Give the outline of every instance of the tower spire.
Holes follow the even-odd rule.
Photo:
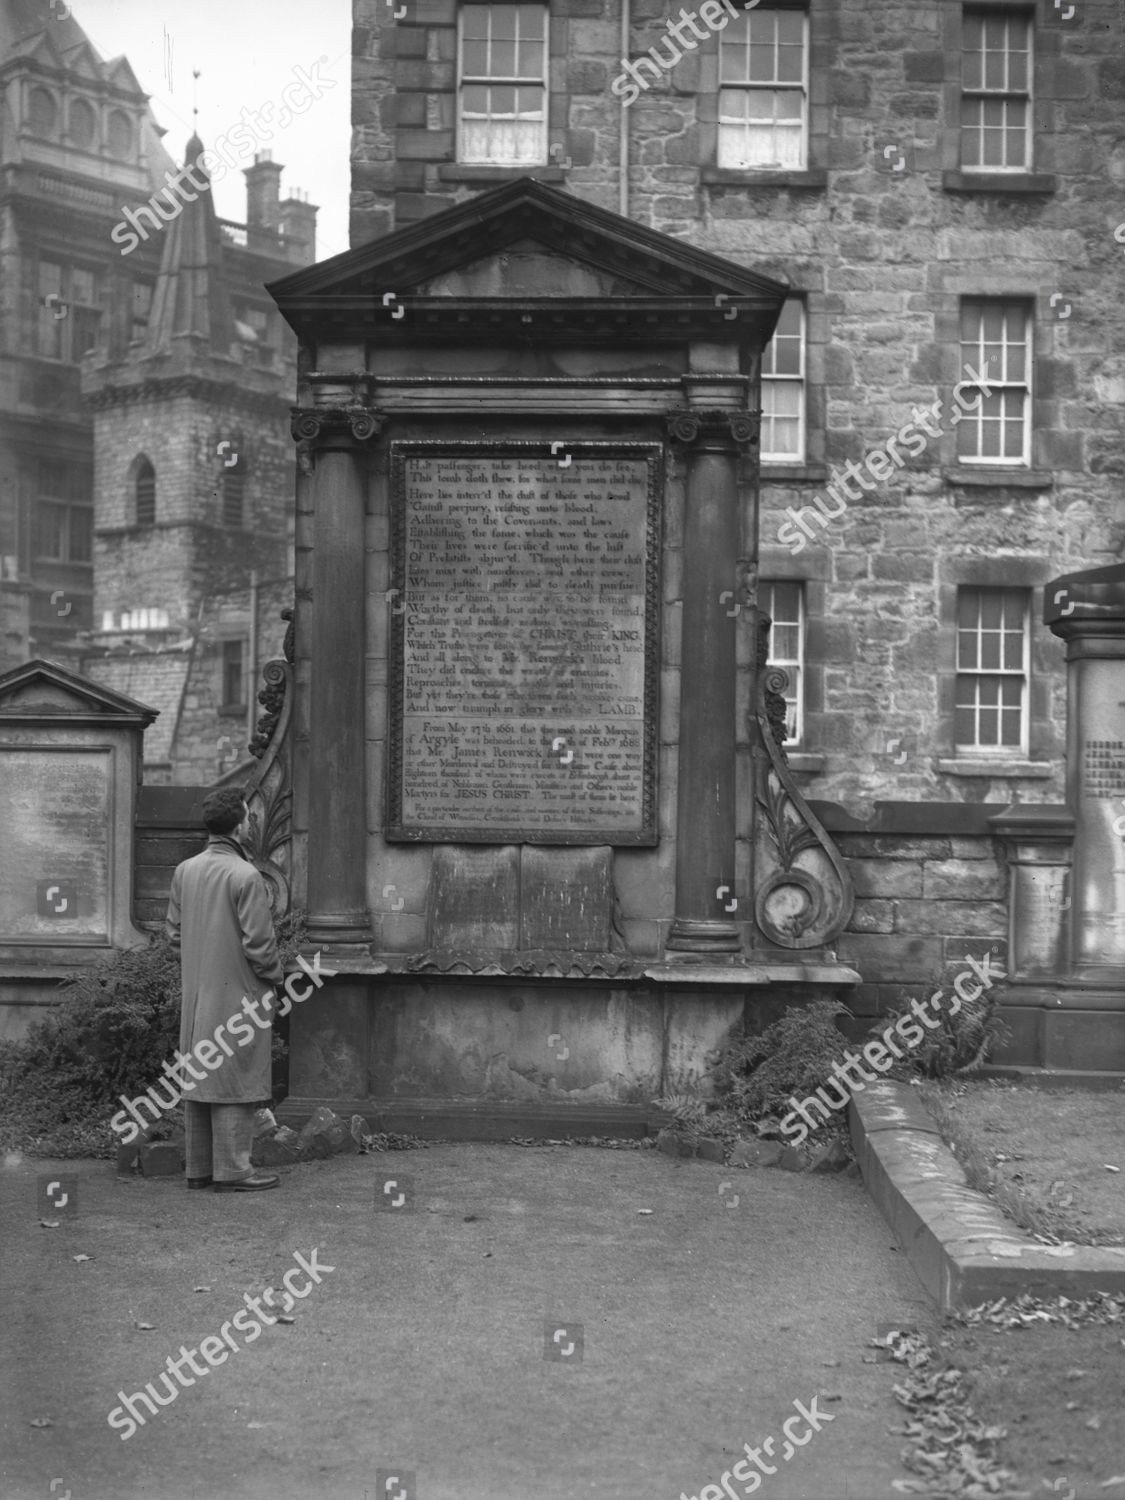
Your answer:
[[[209,177],[200,161],[205,149],[197,133],[192,135],[185,150],[184,172],[161,194],[160,216],[168,221],[164,234],[163,254],[146,336],[146,353],[169,353],[174,346],[173,340],[189,337],[200,341],[200,352],[227,356],[232,343],[233,325],[222,252],[222,236],[215,209]]]

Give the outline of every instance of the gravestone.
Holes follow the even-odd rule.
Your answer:
[[[141,946],[149,939],[133,922],[133,819],[142,758],[143,731],[157,716],[154,710],[48,662],[35,659],[0,676],[0,1025],[5,1036],[21,1035],[40,1007],[57,1002],[57,981],[115,948]]]

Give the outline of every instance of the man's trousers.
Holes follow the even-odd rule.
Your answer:
[[[184,1100],[186,1172],[188,1179],[211,1178],[216,1182],[233,1182],[252,1176],[250,1156],[257,1105],[251,1104],[209,1104]]]

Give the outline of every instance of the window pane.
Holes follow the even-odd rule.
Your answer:
[[[463,75],[469,77],[487,76],[487,43],[482,40],[465,40],[463,44]]]
[[[96,119],[93,109],[84,99],[72,100],[69,111],[69,134],[74,144],[83,148],[89,147],[93,142],[96,128]]]
[[[35,552],[40,557],[61,560],[65,558],[64,548],[67,510],[65,506],[40,502],[36,508],[35,519]]]
[[[58,110],[53,96],[46,90],[40,87],[35,87],[30,90],[29,101],[29,123],[33,134],[43,137],[51,137],[55,132],[58,119]]]
[[[133,127],[130,118],[120,111],[113,111],[109,118],[108,136],[111,153],[120,158],[126,158],[132,155],[133,141]]]
[[[461,9],[462,24],[464,37],[485,38],[488,34],[488,27],[489,7],[480,5],[463,5]]]
[[[93,512],[91,507],[72,507],[70,511],[70,561],[87,563],[92,561],[92,528]]]
[[[510,77],[515,76],[515,46],[513,42],[494,39],[491,44],[490,57],[489,76]]]

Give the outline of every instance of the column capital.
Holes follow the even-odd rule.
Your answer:
[[[316,407],[291,407],[290,427],[293,440],[299,443],[320,444],[331,442],[336,447],[342,438],[346,446],[367,441],[381,432],[385,424],[385,415],[372,408],[360,405]]]
[[[665,422],[670,438],[684,445],[728,450],[732,445],[743,451],[757,447],[760,435],[761,411],[689,407],[675,408],[665,414]]]

